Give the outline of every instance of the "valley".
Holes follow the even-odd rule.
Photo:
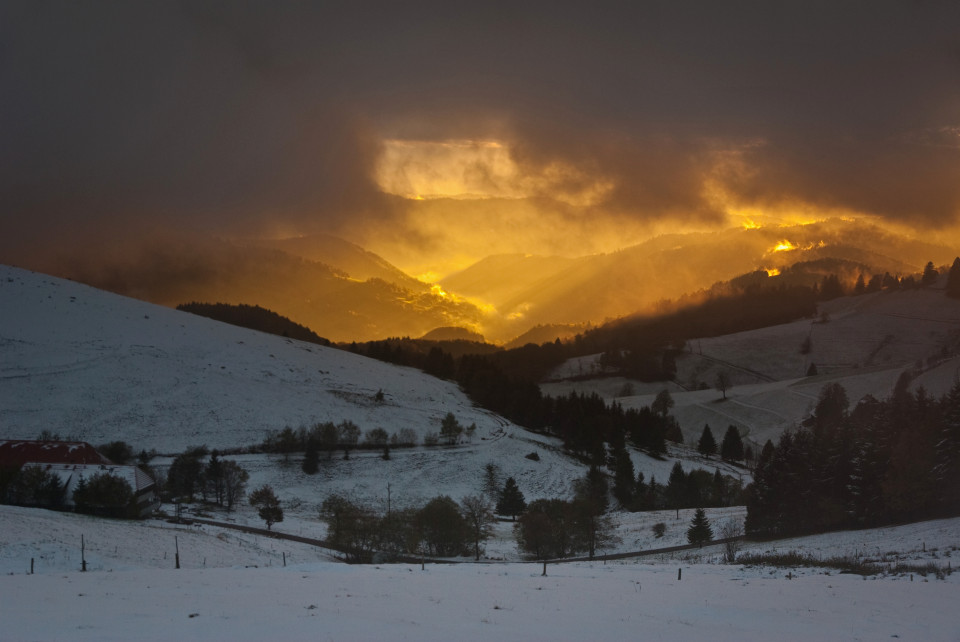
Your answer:
[[[69,630],[73,639],[165,638],[172,633],[195,638],[258,639],[268,628],[283,627],[291,639],[310,637],[321,614],[325,631],[354,639],[424,637],[424,621],[436,632],[456,630],[463,639],[485,639],[493,632],[526,638],[586,634],[600,626],[608,640],[639,625],[665,639],[685,639],[722,629],[725,636],[762,639],[793,626],[809,631],[812,610],[826,637],[841,637],[854,613],[857,632],[947,640],[957,632],[947,607],[957,596],[956,574],[936,575],[960,548],[958,518],[781,540],[742,543],[741,559],[789,557],[829,562],[724,564],[718,547],[620,561],[550,564],[546,577],[519,552],[511,522],[499,521],[483,548],[482,564],[344,567],[336,551],[208,526],[124,522],[0,505],[0,568],[6,575],[0,618],[19,623],[5,632],[11,637],[57,637]],[[416,507],[439,492],[457,498],[485,492],[484,469],[494,463],[500,479],[513,476],[529,501],[567,496],[586,465],[566,452],[560,439],[529,431],[475,405],[451,382],[340,350],[252,331],[6,266],[0,274],[0,302],[9,313],[0,318],[0,337],[6,358],[0,372],[0,406],[7,438],[32,438],[51,427],[95,444],[118,438],[159,454],[150,464],[164,472],[177,451],[200,444],[223,449],[249,473],[249,488],[268,484],[277,489],[286,515],[275,530],[323,540],[329,530],[318,509],[325,496],[342,495],[380,512]],[[848,296],[822,304],[819,317],[737,334],[692,340],[678,357],[675,382],[649,383],[605,373],[599,354],[570,359],[540,384],[545,394],[595,393],[628,409],[649,406],[661,390],[669,389],[686,445],[669,444],[663,459],[629,449],[635,470],[665,483],[677,461],[686,469],[717,470],[749,484],[751,469],[704,456],[694,446],[702,425],[735,425],[753,448],[806,421],[828,381],[842,384],[854,403],[868,393],[883,399],[906,371],[911,385],[941,396],[951,387],[958,360],[953,354],[960,308],[939,289]],[[300,454],[243,453],[273,432],[328,421],[353,421],[364,429],[413,430],[419,439],[436,430],[447,411],[477,428],[472,437],[453,446],[394,448],[388,461],[375,449],[322,455],[317,475],[303,474]],[[615,508],[610,514],[614,537],[598,553],[634,551],[685,544],[693,508],[628,512]],[[262,527],[255,510],[242,501],[233,512],[198,502],[184,514]],[[744,506],[706,509],[715,530],[726,524],[743,525]],[[837,574],[833,558],[884,568],[865,576]],[[35,623],[36,590],[59,604],[58,615]],[[91,571],[78,574],[76,540],[84,536]],[[731,378],[725,397],[708,384],[722,368]],[[171,538],[182,555],[183,568],[171,571]],[[450,616],[432,606],[449,599],[461,606]],[[264,612],[255,605],[266,593],[276,605]],[[623,615],[627,594],[640,624]],[[107,620],[91,621],[83,612],[111,613]],[[300,582],[316,585],[305,602]],[[588,604],[575,597],[586,590],[596,598]],[[801,375],[814,362],[823,374]],[[36,575],[25,575],[30,559],[37,563]],[[549,603],[537,601],[543,590],[554,596]],[[152,599],[156,591],[182,598]],[[256,625],[245,614],[259,612]],[[558,616],[556,599],[567,605]]]

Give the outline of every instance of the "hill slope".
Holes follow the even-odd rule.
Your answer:
[[[945,297],[941,287],[916,290],[878,293],[839,298],[819,305],[819,317],[730,335],[690,340],[677,360],[677,374],[674,381],[648,384],[629,382],[637,394],[620,397],[627,381],[621,377],[583,379],[583,373],[601,372],[598,356],[574,359],[557,369],[541,387],[547,394],[564,394],[572,390],[596,391],[609,400],[615,398],[626,407],[650,405],[659,389],[669,389],[676,405],[671,413],[680,421],[687,443],[698,438],[705,424],[710,424],[715,433],[735,424],[743,435],[760,445],[799,423],[813,410],[822,387],[833,380],[844,386],[853,405],[868,393],[881,400],[889,395],[901,374],[909,370],[914,388],[921,385],[938,398],[949,390],[960,362],[960,301]],[[717,372],[725,372],[732,383],[724,401],[714,386]],[[810,364],[815,364],[818,374],[806,377]],[[809,350],[805,355],[800,349],[809,337]]]
[[[455,386],[410,369],[396,367],[342,351],[247,330],[182,312],[115,295],[86,286],[9,267],[0,267],[0,341],[4,356],[0,372],[0,406],[4,437],[32,438],[44,429],[96,443],[121,438],[141,447],[170,451],[201,443],[220,448],[259,443],[268,431],[325,421],[354,420],[363,430],[382,426],[391,432],[410,427],[420,434],[437,430],[443,414],[453,411],[463,424],[477,423],[479,439],[501,430],[506,422],[475,408]],[[372,400],[379,389],[386,395],[383,404]]]

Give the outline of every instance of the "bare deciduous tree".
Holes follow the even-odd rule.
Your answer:
[[[482,496],[470,495],[461,499],[461,512],[467,523],[470,536],[474,546],[475,560],[479,560],[481,543],[494,534],[493,525],[496,520],[492,508],[491,502]]]
[[[726,371],[722,370],[717,372],[715,379],[715,387],[722,393],[724,401],[726,398],[726,392],[730,387],[730,376]]]
[[[724,560],[728,563],[734,563],[742,541],[743,529],[742,525],[738,520],[730,519],[723,524],[720,529],[720,537],[727,540],[724,544]]]

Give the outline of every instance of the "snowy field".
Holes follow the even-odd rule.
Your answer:
[[[238,640],[476,640],[499,639],[536,640],[710,639],[717,640],[960,640],[960,620],[955,613],[960,595],[960,573],[945,578],[896,572],[866,577],[824,568],[780,568],[722,564],[719,547],[632,560],[548,565],[545,578],[541,564],[532,562],[470,564],[350,566],[335,562],[321,549],[274,539],[205,528],[116,521],[12,507],[0,507],[0,638],[7,640],[158,640],[181,639]],[[866,531],[855,531],[747,545],[745,551],[799,551],[827,557],[847,555],[899,556],[900,560],[946,567],[960,554],[960,518]],[[84,533],[89,572],[80,573],[79,533]],[[183,568],[173,569],[176,536]],[[28,575],[30,555],[36,558],[36,574]]]

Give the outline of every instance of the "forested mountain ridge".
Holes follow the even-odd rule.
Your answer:
[[[206,303],[192,302],[178,305],[176,309],[241,327],[327,346],[331,345],[330,341],[321,337],[309,329],[265,308],[243,304]]]

